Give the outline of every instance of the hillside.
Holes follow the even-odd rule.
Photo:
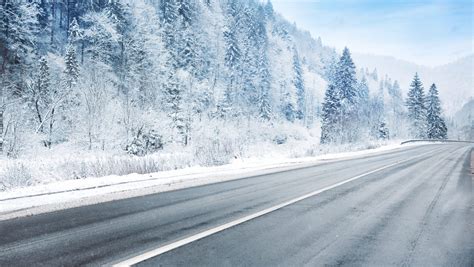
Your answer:
[[[271,2],[256,1],[112,0],[77,1],[64,4],[52,1],[5,1],[0,7],[0,33],[2,100],[0,111],[0,151],[6,162],[0,172],[11,188],[13,183],[33,183],[33,176],[67,179],[114,174],[143,173],[181,168],[196,165],[220,165],[236,159],[259,157],[297,157],[376,146],[390,139],[408,138],[408,125],[400,88],[394,79],[361,70],[358,62],[353,63],[349,48],[342,55],[289,22],[273,10]],[[340,91],[331,96],[326,91],[329,83]],[[334,107],[328,106],[332,96],[336,102]],[[327,137],[331,144],[319,142]],[[17,177],[26,177],[19,182]]]

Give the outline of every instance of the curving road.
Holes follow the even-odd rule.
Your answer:
[[[358,158],[327,162],[316,166],[181,190],[116,201],[5,221],[0,221],[0,266],[118,265],[133,264],[148,266],[298,266],[302,265],[317,266],[335,265],[360,266],[472,266],[474,251],[471,161],[472,146],[464,144],[433,144],[406,148]]]

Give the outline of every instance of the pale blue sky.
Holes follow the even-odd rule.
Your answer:
[[[324,43],[339,49],[347,45],[350,49],[357,52],[392,56],[422,65],[433,66],[448,63],[460,57],[473,53],[473,4],[471,0],[313,0],[272,0],[275,10],[291,21],[296,23],[300,28],[308,30],[315,36],[321,36]]]

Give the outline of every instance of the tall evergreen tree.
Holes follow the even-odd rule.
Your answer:
[[[402,105],[403,101],[403,100],[400,87],[398,83],[398,81],[394,81],[393,85],[390,88],[389,86],[388,94],[390,97],[392,103],[392,107],[400,112],[400,109]]]
[[[273,19],[274,15],[274,10],[273,5],[270,0],[268,0],[264,7],[265,15],[267,19]]]
[[[259,117],[266,120],[270,120],[272,116],[272,111],[270,99],[271,81],[271,77],[269,69],[268,59],[266,55],[266,51],[267,50],[263,49],[260,51],[260,55],[258,63],[258,77],[260,81],[258,85],[259,89],[258,101],[259,107]]]
[[[357,120],[356,120],[359,124],[358,131],[366,134],[370,131],[371,125],[371,103],[369,93],[369,88],[367,82],[366,76],[364,75],[358,84],[357,89],[357,107],[358,105],[357,114]]]
[[[356,67],[351,57],[350,50],[346,47],[343,51],[343,53],[337,65],[334,80],[334,86],[338,92],[341,109],[339,118],[340,120],[340,125],[344,125],[344,129],[340,130],[340,140],[342,143],[358,141],[358,130],[359,124],[357,120],[357,90]]]
[[[50,72],[49,67],[47,61],[45,57],[41,57],[39,63],[39,72],[37,76],[35,85],[34,86],[32,94],[34,107],[38,121],[39,127],[39,131],[43,132],[44,115],[45,111],[49,106],[51,101],[50,96],[50,88],[51,84],[50,77]]]
[[[176,33],[178,29],[177,25],[178,15],[178,5],[176,0],[161,0],[160,3],[160,7],[161,23],[164,30],[163,33],[166,46],[170,49],[170,53],[175,60],[177,56],[177,52],[173,50],[173,46],[175,43],[175,39]]]
[[[172,141],[176,143],[185,143],[185,118],[184,118],[182,105],[183,99],[182,93],[180,89],[180,85],[173,73],[170,73],[167,86],[166,85],[165,92],[166,99],[168,106],[168,116],[171,121],[171,131]],[[176,140],[176,136],[178,137]]]
[[[64,72],[66,85],[69,90],[77,83],[79,76],[79,67],[76,55],[76,51],[73,45],[69,44],[66,49],[65,60],[65,68]]]
[[[180,16],[185,27],[186,26],[190,26],[193,20],[195,19],[197,5],[196,7],[194,0],[176,0],[177,12],[178,16]]]
[[[357,96],[356,87],[357,83],[356,74],[356,68],[351,56],[349,49],[347,47],[343,49],[343,53],[337,65],[334,82],[336,87],[340,92],[340,95],[342,103],[347,112],[353,109],[356,101],[356,94]]]
[[[78,23],[76,18],[73,18],[73,19],[69,28],[68,38],[69,42],[70,43],[74,44],[83,37],[83,32]]]
[[[267,121],[270,121],[272,118],[272,110],[271,105],[269,99],[268,93],[263,93],[260,95],[259,104],[259,115],[260,119]]]
[[[339,138],[341,127],[341,122],[340,118],[341,114],[341,103],[339,93],[335,86],[333,84],[329,84],[326,90],[322,109],[321,120],[321,138],[320,142],[323,144],[333,143],[339,140]]]
[[[426,130],[427,126],[426,121],[426,116],[425,95],[423,85],[417,73],[416,73],[412,82],[408,93],[408,97],[406,103],[408,110],[408,117],[410,121],[411,125],[411,133],[414,138],[418,138],[422,139],[426,138]]]
[[[427,138],[432,139],[447,139],[447,127],[445,122],[442,116],[442,110],[437,88],[435,84],[430,87],[426,100],[427,106]]]
[[[378,93],[373,97],[371,98],[370,103],[370,116],[371,132],[373,137],[379,139],[388,139],[388,130],[387,126],[385,122],[385,114],[384,91],[384,86],[383,82],[380,82],[379,89]]]
[[[281,111],[287,121],[294,122],[294,121],[296,117],[296,110],[295,106],[293,102],[293,99],[290,93],[291,92],[288,92],[284,93],[282,101]]]
[[[236,69],[240,59],[241,53],[235,34],[234,30],[230,28],[224,32],[224,39],[226,44],[225,55],[225,63],[228,67],[229,69],[234,70]]]
[[[305,116],[306,105],[305,104],[305,90],[302,69],[300,59],[297,52],[296,48],[294,48],[293,51],[293,72],[294,70],[293,84],[296,90],[297,102],[297,119],[302,120]]]
[[[236,83],[237,75],[239,68],[241,53],[234,31],[235,29],[234,27],[230,27],[228,30],[224,31],[224,38],[226,47],[225,48],[225,65],[227,68],[227,72],[229,80],[229,84],[227,86],[226,91],[227,95],[225,98],[225,105],[228,110],[233,104],[235,92],[234,93],[234,88]]]

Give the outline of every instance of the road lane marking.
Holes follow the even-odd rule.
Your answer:
[[[118,267],[127,266],[131,266],[149,259],[160,255],[185,245],[212,235],[238,225],[251,220],[262,216],[306,199],[343,185],[353,181],[383,170],[424,156],[434,152],[430,151],[395,163],[384,166],[348,179],[301,196],[263,210],[246,216],[210,229],[204,231],[179,240],[152,250],[117,263],[113,265]]]

